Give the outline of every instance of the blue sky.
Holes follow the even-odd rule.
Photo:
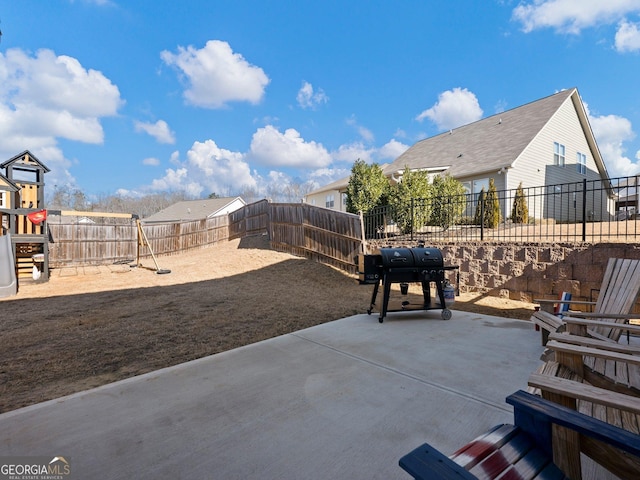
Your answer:
[[[170,2],[143,0],[0,0],[0,161],[30,149],[51,171],[45,178],[48,187],[70,185],[90,195],[139,195],[169,190],[183,190],[194,196],[233,195],[250,189],[267,198],[297,182],[317,187],[348,175],[357,158],[380,164],[391,162],[413,143],[463,124],[548,96],[562,89],[577,87],[588,109],[590,121],[611,177],[640,174],[640,0],[466,0],[444,1],[367,0],[279,1],[218,0]]]

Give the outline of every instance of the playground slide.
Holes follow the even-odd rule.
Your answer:
[[[0,298],[11,296],[17,294],[17,282],[15,268],[11,238],[9,234],[0,236]]]

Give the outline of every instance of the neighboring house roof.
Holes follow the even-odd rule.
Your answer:
[[[321,187],[320,188],[306,194],[305,196],[309,196],[331,191],[338,191],[346,189],[350,177],[346,177],[335,181],[331,183]]]
[[[36,166],[42,169],[46,173],[50,171],[47,167],[34,156],[29,150],[26,150],[4,162],[0,164],[0,168],[6,168],[13,164],[18,163],[25,165],[32,166]]]
[[[15,192],[20,190],[20,187],[19,187],[13,182],[6,177],[4,175],[0,174],[0,190],[5,191]]]
[[[385,174],[391,175],[403,172],[407,166],[411,169],[446,169],[447,173],[456,178],[466,177],[512,167],[522,153],[566,101],[572,101],[576,110],[587,141],[592,151],[601,176],[606,179],[608,176],[585,112],[584,108],[576,88],[572,88],[524,105],[483,119],[426,139],[415,144],[401,155],[389,166],[385,169]]]
[[[173,222],[182,221],[199,220],[224,214],[234,210],[246,204],[241,197],[223,197],[225,198],[206,199],[178,202],[144,219],[144,223],[155,222]]]

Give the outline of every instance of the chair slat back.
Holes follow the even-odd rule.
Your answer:
[[[611,258],[607,265],[595,309],[595,313],[624,314],[631,313],[640,291],[640,260]],[[617,342],[623,330],[603,327],[597,327],[589,331],[596,337],[608,339]],[[626,319],[608,319],[604,316],[601,320],[625,323]]]

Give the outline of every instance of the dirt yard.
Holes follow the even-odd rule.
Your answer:
[[[37,284],[22,282],[18,295],[0,300],[0,413],[198,358],[367,311],[373,286],[359,285],[356,277],[327,266],[269,249],[266,237],[251,237],[220,244],[178,255],[157,258],[161,268],[171,270],[170,274],[156,274],[152,259],[145,260],[142,267],[119,265],[53,269],[50,282]],[[491,297],[466,294],[457,298],[454,309],[528,320],[533,309],[533,305]],[[377,322],[377,316],[373,314],[370,321]]]

